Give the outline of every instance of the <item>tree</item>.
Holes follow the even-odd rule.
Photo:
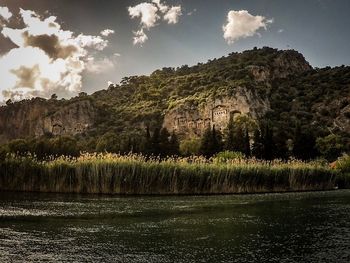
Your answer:
[[[346,149],[346,147],[343,139],[339,135],[331,134],[329,135],[321,138],[317,138],[316,143],[317,148],[323,157],[324,157],[328,160],[332,161],[337,159]]]
[[[50,99],[53,100],[57,100],[58,96],[56,94],[52,94]]]
[[[204,157],[209,157],[213,155],[212,148],[212,132],[210,126],[208,126],[204,133],[202,137],[199,151],[201,155],[206,156]]]
[[[252,151],[252,155],[257,158],[260,159],[262,159],[264,154],[264,147],[262,138],[261,133],[259,128],[256,128],[254,131],[253,140]]]
[[[120,138],[113,132],[107,132],[97,140],[96,149],[96,151],[101,152],[107,151],[106,152],[116,153],[120,152],[121,149],[120,144]]]
[[[53,155],[58,156],[79,156],[80,152],[79,148],[78,147],[77,141],[74,137],[68,136],[60,136],[54,138],[50,140],[51,152],[52,150]]]
[[[154,130],[153,134],[151,138],[151,153],[157,156],[160,154],[160,130],[157,126]]]
[[[152,144],[150,130],[148,125],[147,124],[144,137],[141,144],[140,151],[142,153],[146,155],[151,155],[153,151],[152,150]]]
[[[230,150],[234,151],[244,153],[246,149],[245,148],[244,135],[244,131],[242,125],[238,125],[240,126],[235,127],[234,136],[233,148]]]
[[[27,141],[23,139],[16,139],[11,141],[7,144],[9,152],[14,153],[20,155],[25,155],[30,152],[30,147]]]
[[[250,143],[250,139],[248,131],[247,127],[245,130],[245,134],[243,142],[244,144],[243,154],[244,153],[246,157],[249,157],[251,154]]]
[[[212,144],[213,142],[212,148],[213,154],[214,154],[223,150],[222,143],[222,135],[220,131],[215,129],[215,125],[214,124],[212,131]]]
[[[181,141],[179,148],[180,153],[185,156],[198,155],[200,154],[201,144],[202,139],[196,138],[189,138],[191,139],[186,139]]]
[[[307,131],[303,132],[299,123],[297,123],[295,130],[293,142],[293,155],[297,158],[303,160],[308,160],[316,157],[317,155],[316,143],[316,139],[314,135],[311,132]]]
[[[170,144],[169,155],[178,155],[179,153],[179,142],[177,137],[174,131],[173,131],[171,136],[170,139]]]
[[[222,149],[222,137],[220,132],[216,130],[214,125],[212,129],[211,129],[209,125],[208,127],[205,131],[202,138],[200,148],[200,154],[208,158],[212,156],[216,153],[221,151]]]
[[[275,142],[273,137],[273,133],[268,123],[267,122],[264,126],[264,131],[262,139],[263,141],[263,158],[267,160],[271,160],[275,158],[276,147]]]
[[[170,134],[166,128],[162,128],[160,132],[159,147],[159,154],[162,156],[166,156],[170,155]]]
[[[235,140],[234,135],[235,131],[234,128],[235,128],[234,124],[234,120],[232,115],[231,114],[227,128],[226,140],[225,143],[225,149],[229,151],[233,151],[234,149],[234,142]]]

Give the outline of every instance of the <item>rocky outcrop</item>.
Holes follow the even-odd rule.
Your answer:
[[[39,120],[36,126],[35,131],[35,136],[40,136],[46,133],[51,133],[54,135],[63,135],[65,134],[74,135],[82,133],[90,128],[93,124],[94,119],[96,113],[89,100],[84,100],[82,101],[76,102],[62,107],[53,113]]]
[[[222,131],[226,128],[230,118],[232,115],[234,117],[238,115],[243,114],[255,119],[263,116],[269,108],[269,104],[267,100],[263,100],[251,91],[241,87],[235,89],[234,95],[211,98],[207,98],[206,103],[199,105],[192,101],[188,101],[180,104],[166,113],[164,118],[163,127],[166,127],[169,131],[173,131],[183,137],[190,137],[202,135],[206,128],[215,126],[216,129]]]
[[[46,100],[37,98],[37,99],[30,100],[19,102],[6,106],[0,108],[0,142],[8,141],[8,140],[16,138],[37,137],[45,134],[62,135],[73,135],[81,133],[87,130],[93,125],[96,115],[96,111],[89,100],[80,100],[68,103],[61,101]]]
[[[333,123],[335,127],[339,129],[343,132],[345,132],[350,133],[350,105],[349,105],[340,110],[340,111],[339,115],[335,118]]]
[[[248,66],[247,68],[254,77],[255,81],[260,82],[269,82],[275,79],[280,78],[285,78],[289,76],[289,75],[293,75],[301,73],[313,69],[310,65],[305,59],[302,54],[292,50],[288,50],[281,53],[277,56],[268,64],[264,66],[252,65]]]

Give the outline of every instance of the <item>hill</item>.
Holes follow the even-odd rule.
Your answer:
[[[350,127],[350,67],[342,67],[317,69],[312,68],[301,54],[293,50],[279,50],[266,47],[232,54],[190,67],[186,65],[178,68],[165,68],[155,71],[149,76],[133,76],[124,78],[119,85],[112,85],[105,90],[98,91],[91,95],[81,94],[77,97],[67,100],[58,100],[54,97],[48,100],[40,98],[11,103],[0,108],[0,140],[4,143],[14,139],[23,138],[30,139],[35,138],[68,135],[75,137],[83,149],[94,150],[102,137],[114,136],[114,140],[120,145],[130,142],[130,138],[144,137],[146,127],[150,127],[152,133],[155,127],[166,127],[168,131],[176,133],[181,141],[201,137],[208,126],[214,126],[224,134],[231,116],[245,116],[257,123],[268,122],[272,128],[277,144],[281,146],[288,145],[288,141],[293,139],[298,129],[312,133],[315,138],[334,140],[342,145],[342,151],[349,149]]]

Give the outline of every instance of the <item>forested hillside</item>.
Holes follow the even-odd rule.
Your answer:
[[[112,85],[91,95],[82,94],[69,100],[58,100],[54,95],[48,100],[36,98],[19,102],[8,101],[6,106],[0,107],[0,129],[3,152],[14,151],[31,151],[43,156],[71,151],[73,155],[81,151],[143,152],[149,154],[177,154],[199,154],[210,155],[223,150],[238,151],[261,158],[286,158],[292,156],[304,159],[314,158],[320,156],[333,159],[350,148],[350,67],[343,66],[334,68],[313,69],[299,52],[291,50],[283,51],[265,47],[229,55],[190,67],[186,65],[178,68],[165,68],[155,71],[149,76],[133,76],[124,78],[120,84]],[[266,154],[267,147],[271,152]],[[216,139],[210,141],[209,137]]]

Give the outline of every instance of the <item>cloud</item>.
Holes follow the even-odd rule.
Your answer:
[[[95,61],[91,55],[108,47],[108,41],[99,36],[79,34],[78,35],[71,31],[62,29],[60,25],[56,21],[57,17],[53,16],[42,18],[33,11],[20,9],[19,15],[23,21],[24,27],[15,29],[6,26],[2,29],[1,34],[11,40],[17,47],[13,48],[7,53],[0,57],[0,71],[2,75],[1,85],[2,93],[1,99],[12,99],[17,100],[26,98],[30,98],[34,96],[49,97],[54,93],[60,96],[70,96],[76,94],[81,91],[82,85],[82,75],[85,70],[92,72],[100,72],[101,70],[113,68],[110,62],[105,59]]]
[[[113,61],[107,58],[102,58],[104,59],[97,60],[93,57],[89,57],[87,62],[86,65],[86,69],[88,72],[95,73],[101,73],[109,71],[113,69],[114,69],[115,65],[114,65]]]
[[[141,29],[137,31],[133,31],[134,36],[133,39],[133,44],[136,45],[138,44],[142,46],[143,42],[144,44],[147,39],[148,41],[148,36],[144,33],[144,29],[142,27]]]
[[[189,16],[190,16],[196,12],[198,10],[196,8],[186,14],[188,15]]]
[[[166,13],[168,11],[169,7],[166,5],[161,3],[160,0],[153,0],[152,2],[157,5],[158,8],[161,13]]]
[[[8,7],[1,7],[0,5],[0,18],[5,19],[3,20],[7,21],[12,17],[12,13],[9,11]]]
[[[164,16],[163,18],[169,23],[167,24],[174,24],[178,23],[179,17],[182,15],[181,6],[172,6],[167,12]]]
[[[115,31],[110,29],[105,29],[101,31],[101,35],[105,37],[109,37],[108,36],[115,33]]]
[[[227,19],[227,23],[223,26],[224,38],[230,45],[239,39],[246,38],[255,35],[259,29],[265,29],[266,31],[268,25],[274,21],[271,19],[267,19],[263,16],[258,16],[260,15],[255,16],[251,15],[248,11],[244,10],[237,11],[233,10],[228,12]]]
[[[131,18],[136,18],[140,17],[141,19],[141,23],[140,21],[141,26],[148,29],[155,26],[155,24],[160,17],[157,14],[158,8],[154,4],[145,2],[137,5],[133,7],[129,7],[128,10],[129,14]]]
[[[32,36],[27,33],[29,32],[24,32],[22,36],[24,38],[25,42],[25,46],[28,46],[37,47],[41,49],[51,58],[56,59],[60,58],[65,59],[70,56],[76,52],[77,52],[77,47],[73,45],[62,46],[59,39],[57,35],[44,35]]]
[[[150,28],[155,27],[158,21],[162,18],[170,24],[175,24],[179,22],[179,18],[182,14],[181,5],[175,6],[169,6],[159,0],[152,0],[152,3],[144,2],[137,5],[128,7],[129,16],[133,19],[140,18],[140,27],[137,31],[133,31],[134,36],[133,39],[133,44],[142,46],[143,43],[148,40],[148,37],[144,30],[150,30]]]

